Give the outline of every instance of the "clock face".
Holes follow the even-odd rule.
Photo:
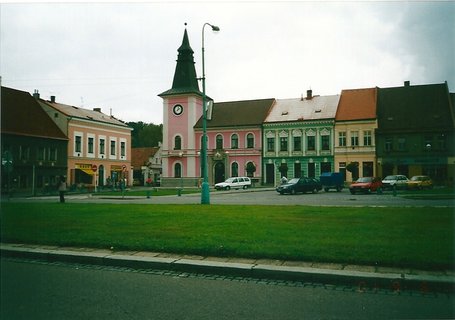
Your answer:
[[[179,104],[178,104],[174,106],[173,109],[173,113],[176,115],[181,115],[183,111],[183,106]]]

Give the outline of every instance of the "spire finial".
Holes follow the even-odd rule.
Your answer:
[[[184,24],[186,28],[187,24],[187,23],[185,22]]]

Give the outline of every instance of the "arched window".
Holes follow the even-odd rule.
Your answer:
[[[174,141],[174,150],[181,150],[182,146],[181,144],[182,140],[180,136],[175,136]]]
[[[251,133],[250,132],[247,136],[247,148],[254,148],[254,135]]]
[[[233,134],[231,137],[231,149],[238,149],[239,145],[238,147],[238,136],[237,134]]]
[[[219,133],[216,137],[216,149],[223,149],[223,136],[220,134]]]
[[[231,177],[238,177],[238,164],[237,162],[233,162],[231,165]]]
[[[181,163],[175,163],[174,168],[174,177],[177,178],[181,178],[182,176],[182,167]]]

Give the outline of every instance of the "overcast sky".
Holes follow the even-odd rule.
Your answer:
[[[54,94],[58,102],[88,108],[101,107],[103,112],[125,121],[140,121],[157,124],[162,123],[162,99],[156,95],[171,88],[177,57],[177,50],[182,40],[186,21],[190,44],[195,52],[196,72],[201,75],[201,59],[202,25],[207,22],[218,25],[222,31],[214,34],[209,27],[205,31],[205,58],[207,93],[215,102],[270,98],[297,98],[311,88],[314,94],[326,95],[339,94],[342,89],[401,86],[406,79],[413,84],[423,84],[448,82],[450,91],[455,92],[455,2],[369,2],[320,2],[294,1],[272,2],[264,1],[242,2],[167,1],[163,2],[111,3],[0,3],[1,16],[0,71],[2,85],[30,92],[37,88],[44,99]]]

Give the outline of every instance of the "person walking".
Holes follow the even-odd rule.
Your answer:
[[[65,176],[61,176],[60,178],[60,182],[58,188],[60,199],[60,203],[64,203],[65,201],[64,195],[66,191],[66,181],[64,177]]]

